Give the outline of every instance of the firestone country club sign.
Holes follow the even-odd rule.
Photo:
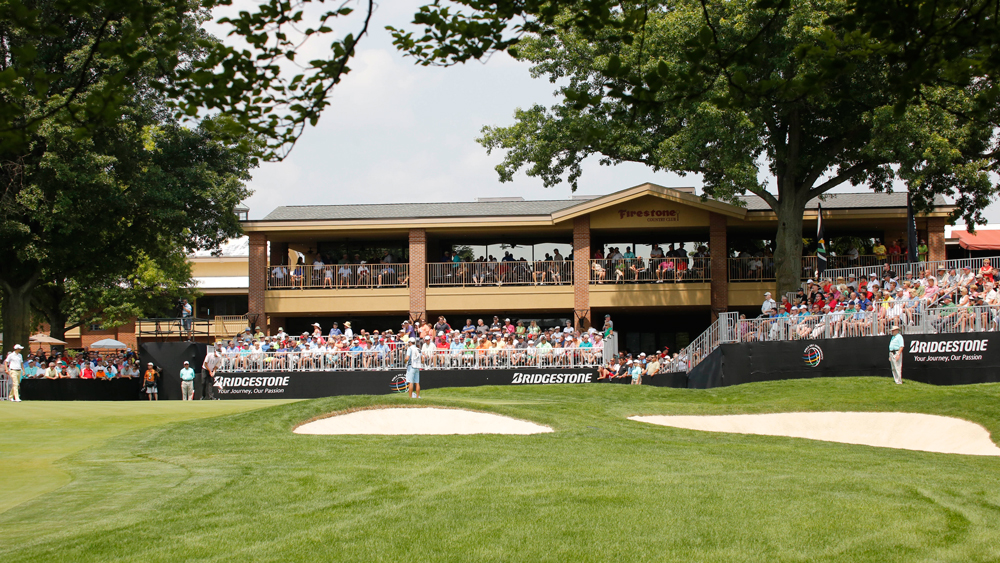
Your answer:
[[[646,222],[675,222],[680,220],[680,215],[678,210],[657,208],[647,208],[629,209],[623,208],[618,210],[618,215],[620,220],[633,219],[645,219]]]

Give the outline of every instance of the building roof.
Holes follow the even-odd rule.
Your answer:
[[[263,221],[375,219],[465,217],[526,216],[538,215],[546,216],[556,211],[579,204],[580,200],[566,200],[507,201],[424,203],[358,204],[346,205],[283,206],[277,208],[265,217]]]
[[[588,200],[575,199],[522,201],[497,201],[486,198],[473,202],[407,203],[281,206],[269,214],[261,221],[322,221],[400,219],[436,219],[494,217],[549,217],[555,215],[577,214],[577,210],[571,209],[579,206],[580,213],[593,206],[620,198],[627,198],[653,191],[697,206],[700,199],[684,190],[676,190],[651,184],[644,184]],[[906,191],[890,193],[830,193],[823,196],[823,209],[873,209],[906,208]],[[744,214],[748,211],[771,211],[766,202],[756,194],[738,197],[746,206],[738,206],[712,199],[707,199],[706,204],[724,212]],[[935,196],[935,207],[951,206],[943,196]],[[820,200],[816,198],[807,203],[807,209],[815,210]]]
[[[903,208],[907,207],[907,192],[882,193],[869,192],[865,193],[829,193],[824,195],[822,200],[815,198],[807,202],[806,209],[816,210],[821,201],[824,210],[841,209]],[[738,198],[745,203],[748,211],[771,211],[769,206],[761,197],[754,195],[745,195]],[[935,207],[945,207],[950,205],[943,196],[937,195],[934,201]]]

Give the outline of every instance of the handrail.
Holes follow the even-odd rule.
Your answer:
[[[483,286],[488,285],[502,286],[553,285],[573,285],[573,260],[535,261],[523,261],[515,260],[494,262],[451,262],[427,264],[427,287]]]
[[[307,265],[285,266],[286,265],[268,266],[268,289],[345,289],[407,287],[409,282],[409,263],[360,263],[358,264],[325,264],[321,266]]]
[[[709,257],[675,258],[651,258],[648,262],[641,257],[625,259],[593,259],[589,260],[590,284],[619,283],[657,283],[702,282],[711,281],[711,263]]]
[[[904,277],[908,274],[914,277],[920,277],[921,273],[926,270],[929,275],[935,275],[942,268],[949,272],[954,269],[959,270],[967,266],[973,271],[979,271],[986,260],[990,261],[991,266],[996,267],[1000,264],[1000,256],[993,257],[967,258],[938,261],[928,261],[897,263],[889,263],[883,262],[877,265],[847,268],[827,269],[822,277],[829,278],[836,280],[839,276],[847,279],[852,274],[859,280],[874,273],[881,279],[887,265],[892,272],[898,276]]]

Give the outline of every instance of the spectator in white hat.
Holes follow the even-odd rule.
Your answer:
[[[776,309],[777,305],[775,301],[772,297],[771,291],[764,294],[764,300],[761,307],[761,311],[762,315],[768,315],[769,311]]]

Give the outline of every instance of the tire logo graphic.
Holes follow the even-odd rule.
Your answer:
[[[823,359],[823,352],[821,348],[814,344],[810,344],[804,349],[802,358],[805,364],[814,368],[819,366]]]
[[[393,392],[400,393],[406,393],[408,386],[406,380],[405,375],[401,374],[397,374],[391,381],[390,386]]]

